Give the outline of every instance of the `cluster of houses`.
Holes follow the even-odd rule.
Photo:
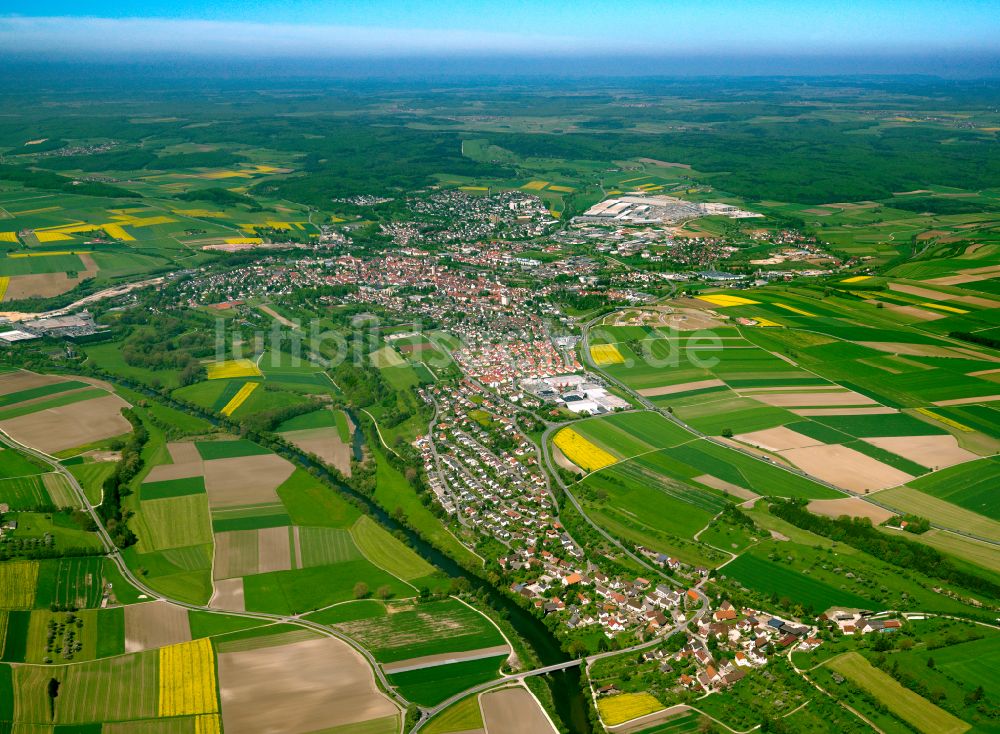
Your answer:
[[[655,634],[684,621],[683,592],[639,578],[632,580],[610,578],[587,559],[583,550],[557,521],[545,474],[540,470],[534,446],[516,426],[516,408],[493,397],[473,382],[464,381],[455,385],[432,385],[419,389],[424,400],[436,406],[436,418],[428,435],[418,438],[414,445],[420,450],[429,485],[443,508],[465,526],[500,541],[510,549],[497,562],[512,579],[511,591],[531,601],[544,614],[562,613],[568,630],[599,624],[609,638],[629,629],[644,634]]]
[[[809,652],[824,644],[819,636],[821,627],[849,636],[896,632],[904,622],[898,619],[876,618],[868,611],[834,609],[818,617],[818,626],[808,626],[759,610],[747,608],[738,609],[728,601],[723,601],[708,614],[698,620],[696,629],[689,629],[686,640],[680,650],[661,645],[641,653],[641,663],[655,663],[657,672],[676,680],[676,690],[688,690],[700,696],[723,690],[740,680],[752,669],[766,666],[772,656],[795,650]],[[609,684],[596,689],[597,696],[614,695],[622,692],[615,684]],[[663,594],[665,603],[672,604],[678,592],[658,586],[655,591]]]
[[[744,677],[749,670],[767,665],[770,656],[792,649],[813,650],[821,644],[816,628],[795,623],[761,611],[747,608],[738,609],[727,601],[723,601],[708,615],[698,620],[697,629],[689,632],[686,641],[680,649],[671,651],[662,646],[643,652],[641,658],[644,663],[657,663],[658,672],[675,678],[677,689],[703,694],[726,689]],[[596,690],[598,695],[614,695],[620,692],[616,685],[607,685]]]
[[[460,522],[505,543],[535,538],[551,525],[554,503],[549,491],[546,475],[540,469],[535,447],[517,428],[514,417],[515,409],[488,396],[474,383],[464,381],[456,385],[432,385],[420,389],[418,393],[424,401],[436,407],[436,418],[428,435],[418,438],[415,444],[420,452],[430,488],[446,512],[457,516]]]
[[[849,636],[858,635],[865,635],[873,633],[889,633],[897,631],[901,628],[902,622],[897,619],[877,619],[873,617],[871,612],[851,610],[831,610],[819,618],[834,624],[841,634]]]
[[[468,342],[466,346],[455,352],[453,356],[466,373],[493,388],[510,385],[523,378],[545,378],[579,371],[582,367],[574,355],[557,350],[546,333],[541,319],[532,318],[530,338],[503,339],[499,341],[488,341]]]
[[[689,577],[702,578],[707,577],[709,573],[709,569],[703,566],[691,566],[674,557],[667,556],[666,554],[653,550],[641,545],[637,545],[635,551],[644,556],[652,563],[661,568],[680,573]]]
[[[536,237],[543,234],[557,222],[538,196],[517,191],[502,191],[484,194],[470,194],[456,189],[446,189],[434,193],[429,196],[409,199],[407,203],[411,211],[425,222],[437,225],[423,235],[425,239],[440,242],[472,241],[493,236],[501,233],[506,237],[516,239]]]
[[[545,613],[566,612],[565,626],[571,630],[598,625],[610,639],[625,631],[632,631],[643,636],[655,636],[686,621],[684,606],[685,598],[696,604],[699,596],[692,590],[687,598],[684,591],[665,585],[654,585],[648,580],[640,577],[633,580],[611,578],[590,564],[573,564],[543,552],[538,556],[532,553],[517,552],[498,560],[504,569],[539,571],[530,580],[511,584],[512,591],[534,602],[535,606]]]

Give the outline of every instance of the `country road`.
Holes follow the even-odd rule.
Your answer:
[[[508,675],[500,679],[489,681],[467,689],[449,698],[435,706],[423,708],[424,716],[410,732],[416,734],[431,717],[467,696],[485,691],[530,677],[556,672],[583,665],[590,665],[601,659],[643,650],[657,645],[670,636],[687,628],[690,623],[699,621],[709,611],[709,599],[700,591],[704,579],[694,587],[702,604],[691,619],[675,624],[672,628],[650,640],[630,647],[596,654]]]
[[[594,318],[581,326],[582,337],[581,352],[586,365],[602,378],[622,391],[631,399],[649,410],[660,414],[697,438],[705,440],[732,451],[737,451],[748,457],[776,468],[808,479],[845,496],[860,499],[870,504],[898,514],[900,511],[880,502],[871,495],[844,489],[799,469],[787,466],[765,459],[751,451],[731,444],[704,433],[687,424],[671,412],[659,407],[621,381],[602,370],[593,359],[590,353],[590,331],[592,327],[615,312],[613,311]],[[965,531],[931,522],[931,527],[993,546],[1000,547],[1000,542]]]
[[[218,609],[205,605],[194,604],[170,598],[148,587],[132,571],[125,562],[120,551],[107,532],[95,508],[91,506],[82,487],[74,476],[56,459],[42,452],[18,442],[0,430],[0,442],[30,455],[50,466],[68,481],[82,508],[87,511],[97,526],[96,532],[105,548],[105,555],[114,562],[119,571],[127,581],[152,599],[165,601],[185,609],[295,625],[310,630],[327,637],[335,638],[349,645],[364,657],[373,669],[382,689],[393,699],[395,704],[404,711],[411,703],[398,694],[386,678],[378,662],[373,655],[350,638],[328,627],[302,618],[298,615],[281,615],[262,612],[232,611]]]

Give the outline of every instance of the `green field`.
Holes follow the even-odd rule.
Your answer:
[[[338,528],[350,528],[360,515],[360,510],[347,502],[337,493],[304,470],[298,467],[286,481],[276,490],[293,524],[304,526],[320,526]]]
[[[656,449],[675,446],[693,438],[692,434],[658,414],[653,412],[636,412],[608,416],[581,421],[573,426],[574,430],[602,448],[619,457],[630,457]]]
[[[201,493],[146,500],[139,503],[139,511],[134,521],[139,539],[139,549],[143,552],[194,545],[211,542],[211,527],[207,495]]]
[[[0,395],[0,409],[18,403],[60,393],[83,388],[90,387],[90,383],[74,380],[69,380],[47,384],[33,388]]]
[[[75,464],[67,467],[71,474],[76,478],[83,488],[88,500],[93,504],[98,504],[101,500],[103,488],[103,482],[115,472],[115,462],[94,462],[92,463]]]
[[[15,706],[19,721],[42,723],[50,722],[48,684],[50,678],[57,677],[60,681],[59,695],[55,711],[55,723],[62,724],[153,718],[157,716],[158,675],[158,654],[155,650],[142,653],[65,666],[19,666],[14,670]],[[127,686],[122,686],[122,681],[129,681]]]
[[[351,528],[351,535],[358,548],[371,562],[405,581],[411,581],[433,574],[435,569],[415,552],[390,534],[377,523],[367,516],[362,516]]]
[[[42,561],[40,564],[38,575],[38,589],[35,601],[36,608],[46,608],[53,604],[83,608],[94,608],[99,606],[103,590],[103,559],[99,557],[81,557]]]
[[[271,572],[247,577],[243,581],[247,609],[284,614],[302,613],[354,598],[354,587],[359,582],[365,583],[372,594],[385,585],[391,594],[397,598],[411,596],[415,593],[411,587],[364,559],[357,559],[336,564],[296,570]]]
[[[887,674],[872,666],[866,659],[856,652],[850,652],[829,661],[826,665],[830,667],[864,689],[895,714],[924,734],[959,734],[969,729],[970,725],[948,713],[917,694],[905,688]]]
[[[1000,541],[1000,522],[963,508],[927,493],[904,486],[878,492],[877,499],[882,503],[892,508],[924,517],[933,518],[933,521],[943,527],[963,531],[989,540]]]
[[[236,440],[198,441],[195,444],[203,460],[244,457],[270,453],[268,450],[250,441],[243,439]]]
[[[306,567],[328,565],[362,558],[362,553],[355,544],[350,531],[335,528],[315,527],[301,527],[299,531],[302,565]]]
[[[125,630],[124,607],[114,607],[105,609],[101,609],[96,612],[97,628],[96,657],[101,658],[125,654]]]
[[[211,571],[212,555],[212,543],[205,544],[174,548],[150,552],[140,552],[133,546],[125,550],[123,555],[130,568],[142,578],[144,584],[173,599],[194,604],[206,604],[212,593]]]
[[[702,724],[704,717],[700,714],[696,712],[687,712],[671,718],[667,721],[649,728],[640,729],[636,734],[695,734],[702,731]]]
[[[985,638],[934,649],[915,649],[911,652],[900,653],[901,657],[914,658],[906,661],[913,666],[913,670],[928,677],[931,685],[939,684],[942,679],[947,679],[959,685],[964,693],[982,686],[987,695],[994,698],[1000,695],[1000,682],[992,673],[1000,661],[1000,636],[991,630]],[[928,658],[933,658],[934,663],[933,668],[927,665]]]
[[[470,687],[498,677],[498,671],[506,656],[485,659],[449,664],[400,673],[388,676],[390,683],[398,688],[401,694],[409,700],[424,705],[434,705]]]
[[[48,467],[33,459],[12,449],[4,447],[0,450],[0,478],[13,478],[42,473],[48,471]]]
[[[9,505],[12,510],[39,508],[54,505],[40,476],[33,475],[23,477],[0,479],[0,501]]]
[[[213,532],[222,532],[259,529],[283,526],[291,524],[291,518],[283,509],[281,505],[274,504],[270,505],[257,505],[239,508],[219,509],[212,512],[211,524]]]
[[[1000,463],[994,459],[980,459],[980,460],[954,466],[912,481],[907,485],[925,493],[1000,522],[1000,497],[995,490],[1000,482]]]
[[[735,580],[747,587],[758,591],[764,594],[787,598],[819,613],[835,605],[852,608],[876,609],[878,605],[870,600],[851,592],[838,589],[828,584],[809,577],[795,570],[749,553],[744,553],[720,570],[719,573]]]
[[[328,427],[332,427],[337,425],[337,420],[333,411],[326,409],[322,409],[294,417],[280,424],[276,430],[282,432]]]
[[[142,484],[141,491],[142,500],[152,500],[165,499],[205,493],[204,477],[200,476],[194,477],[154,482],[147,482]]]
[[[381,615],[344,621],[336,624],[338,628],[366,647],[383,663],[393,662],[431,655],[480,649],[505,644],[504,638],[490,621],[480,613],[455,600],[445,600],[412,604],[398,602],[390,605],[388,612]]]
[[[472,695],[448,707],[431,720],[424,730],[428,734],[450,734],[475,730],[483,728],[483,719],[477,695]]]
[[[2,651],[2,661],[7,662],[24,662],[27,654],[32,613],[28,611],[11,611],[6,613],[4,635]]]
[[[589,476],[573,490],[589,506],[602,513],[609,513],[634,526],[689,538],[707,524],[709,520],[728,503],[717,493],[680,482],[662,473],[662,467],[650,462],[632,460]]]
[[[42,411],[69,405],[76,403],[106,396],[108,393],[102,389],[96,388],[88,388],[53,398],[19,406],[10,407],[0,411],[0,420],[6,420]]]

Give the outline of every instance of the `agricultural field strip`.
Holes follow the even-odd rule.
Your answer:
[[[891,711],[919,731],[929,734],[959,734],[969,729],[970,725],[937,706],[918,694],[903,686],[885,672],[873,666],[859,653],[850,651],[827,660],[823,664],[848,678],[874,697]]]
[[[852,492],[849,492],[839,488],[833,488],[838,491],[852,496],[858,496],[862,499],[874,505],[888,509],[893,509],[883,506],[875,497],[864,495],[856,494]],[[997,545],[1000,545],[1000,543],[986,538],[981,538],[978,536],[972,536],[958,529],[945,527],[939,527],[939,529],[959,535],[970,537]],[[852,343],[841,337],[825,333],[825,332],[808,329],[797,329],[797,330],[814,334],[826,338],[831,338],[848,344]],[[825,382],[829,382],[831,381],[810,369],[801,365],[796,365],[797,368],[810,373],[815,377]],[[695,435],[695,438],[705,438],[704,436],[700,436],[686,424],[674,418],[675,423],[676,423],[686,430]],[[633,394],[637,392],[632,388],[623,384],[619,379],[611,378],[614,382],[624,389]],[[776,353],[763,347],[759,347],[759,348],[777,358],[783,359]],[[941,339],[940,335],[934,334],[930,332],[922,332],[937,339]],[[822,480],[818,480],[814,477],[810,477],[824,486],[830,486]],[[635,457],[622,458],[619,463],[625,462]],[[746,339],[743,335],[742,330],[737,327],[738,331],[740,331],[740,338]],[[601,468],[589,473],[587,475],[601,471],[601,469],[609,467],[601,467]],[[724,397],[721,401],[717,400],[712,402],[720,402],[728,399]],[[747,454],[748,455],[760,459],[753,454]],[[655,407],[651,409],[657,412],[659,412]],[[953,340],[948,340],[957,344],[959,343]],[[777,468],[786,469],[786,467],[779,467]],[[773,464],[770,465],[777,466],[779,465],[771,463]],[[642,452],[645,453],[655,453],[653,452]],[[926,407],[935,407],[933,406],[923,406]],[[691,443],[689,441],[684,443]],[[577,481],[573,484],[579,483]],[[607,319],[607,316],[603,317]],[[702,403],[698,404],[702,406]],[[747,452],[742,452],[746,454]],[[618,465],[616,464],[611,466]],[[589,329],[587,329],[588,333]]]
[[[346,642],[363,656],[378,679],[380,686],[394,697],[399,698],[389,683],[372,653],[348,636],[327,626],[297,618],[289,620],[286,615],[261,612],[229,611],[216,609],[206,605],[193,604],[172,599],[149,588],[134,576],[117,550],[109,556],[124,577],[133,585],[154,599],[163,599],[186,609],[266,621],[272,624],[288,622]],[[17,443],[0,431],[0,438],[12,447],[40,457],[48,463],[58,472],[65,475],[78,497],[85,499],[85,492],[72,474],[53,457]],[[116,548],[102,531],[102,540],[109,548]],[[96,511],[87,505],[88,511],[97,522]],[[26,602],[25,606],[32,607],[34,594],[32,592],[32,599]],[[37,563],[33,563],[34,574],[37,574]]]
[[[704,439],[696,435],[691,438],[675,446],[659,448],[654,448],[626,457],[620,458],[616,463],[601,467],[586,474],[571,484],[570,486],[580,483],[591,476],[599,473],[603,471],[621,467],[622,465],[647,455],[661,453],[665,451],[669,448],[674,448],[686,445]]]

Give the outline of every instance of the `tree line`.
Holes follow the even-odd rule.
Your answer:
[[[802,500],[775,501],[769,505],[771,514],[800,528],[858,549],[897,567],[915,571],[936,579],[963,587],[969,590],[987,595],[994,599],[1000,599],[1000,585],[957,567],[951,560],[932,547],[881,532],[873,526],[869,518],[852,518],[845,516],[833,519],[813,514],[807,510]]]

